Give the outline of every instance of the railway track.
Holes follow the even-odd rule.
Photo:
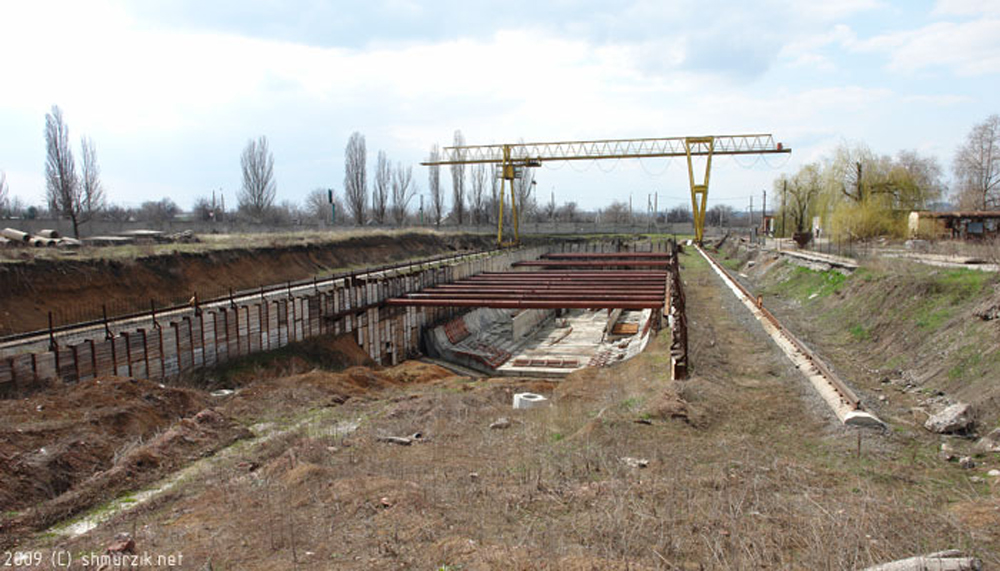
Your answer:
[[[850,426],[878,428],[884,428],[886,424],[869,412],[864,410],[863,404],[855,392],[838,376],[810,349],[781,323],[763,304],[761,296],[756,296],[731,275],[726,269],[699,246],[694,246],[729,288],[751,312],[776,344],[805,376],[843,424]]]

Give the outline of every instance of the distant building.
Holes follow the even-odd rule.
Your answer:
[[[908,224],[908,233],[910,237],[970,239],[975,240],[996,237],[1000,228],[1000,211],[957,211],[937,212],[915,211],[910,213]]]

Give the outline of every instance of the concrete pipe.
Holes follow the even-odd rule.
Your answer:
[[[29,240],[30,245],[33,247],[39,248],[47,246],[47,240],[43,238],[37,237],[31,237]]]
[[[53,239],[59,239],[60,235],[58,231],[50,229],[43,229],[38,232],[37,235],[44,238]]]
[[[4,228],[0,233],[4,237],[12,241],[17,242],[28,242],[31,240],[31,236],[27,233],[15,229],[9,228]]]

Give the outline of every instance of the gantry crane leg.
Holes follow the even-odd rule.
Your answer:
[[[510,145],[503,145],[503,156],[501,164],[501,184],[499,193],[498,216],[497,245],[500,247],[519,244],[519,236],[518,211],[516,201],[516,196],[514,183],[515,175],[515,170],[514,163],[511,156],[511,149]],[[513,231],[513,240],[506,242],[503,239],[503,234],[504,196],[508,182],[509,180],[512,213]]]
[[[687,137],[685,141],[685,145],[689,178],[696,243],[701,244],[703,239],[707,197],[711,168],[711,164],[714,147],[714,137]],[[702,183],[696,183],[694,168],[691,151],[692,146],[698,144],[707,144],[708,148],[706,164]]]

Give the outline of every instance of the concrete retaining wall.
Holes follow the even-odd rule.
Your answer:
[[[183,316],[172,315],[170,320],[121,332],[107,340],[99,330],[93,337],[51,350],[27,353],[0,359],[0,394],[19,394],[56,381],[69,383],[100,376],[114,375],[169,380],[203,367],[208,367],[257,352],[272,350],[319,335],[352,334],[363,349],[379,364],[393,365],[418,352],[422,327],[454,315],[451,308],[409,308],[380,306],[385,299],[482,272],[507,270],[513,262],[536,258],[549,249],[540,247],[500,252],[488,257],[484,255],[442,267],[419,267],[405,272],[392,270],[343,280],[328,288],[284,299],[269,299],[227,307],[217,307],[196,313],[193,308]]]

